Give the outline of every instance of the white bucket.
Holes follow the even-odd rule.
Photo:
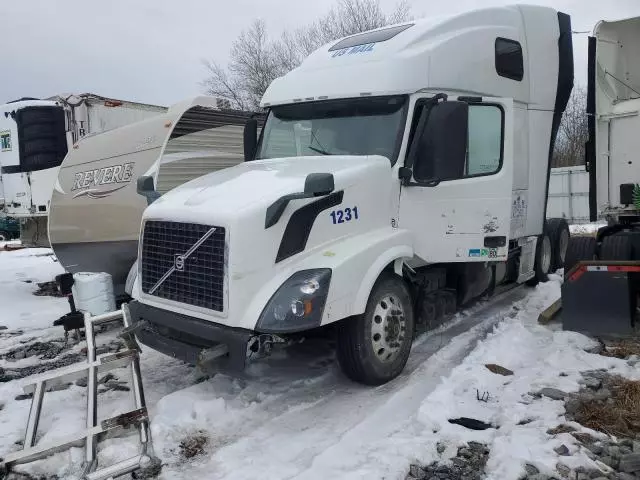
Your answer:
[[[91,313],[94,316],[113,311],[115,310],[115,301],[112,278],[110,274],[102,272],[98,273],[86,272],[80,272],[73,275],[74,281],[72,291],[76,307],[79,310]]]

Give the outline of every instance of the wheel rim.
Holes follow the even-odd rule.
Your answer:
[[[563,266],[564,264],[569,241],[569,232],[563,229],[560,235],[558,247],[559,249],[559,258]]]
[[[541,270],[544,272],[548,272],[550,268],[551,262],[551,244],[550,240],[548,236],[544,236],[542,241],[541,264]]]
[[[0,241],[8,241],[8,240],[5,236],[4,234],[0,233]]]
[[[406,321],[404,311],[400,301],[398,297],[394,295],[385,295],[378,303],[375,308],[372,320],[371,338],[370,338],[374,353],[379,361],[386,363],[393,362],[397,357],[406,338]]]

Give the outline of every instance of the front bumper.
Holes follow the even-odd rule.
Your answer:
[[[202,352],[222,344],[226,345],[228,353],[219,359],[220,368],[239,372],[245,368],[247,357],[247,348],[249,341],[256,334],[250,330],[228,327],[204,320],[150,306],[136,301],[130,301],[129,307],[133,327],[140,325],[135,331],[137,339],[143,344],[155,350],[194,365],[198,364]]]

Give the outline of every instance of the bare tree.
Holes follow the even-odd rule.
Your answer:
[[[582,165],[585,161],[585,144],[588,139],[588,127],[586,109],[586,105],[587,93],[585,88],[579,85],[574,86],[574,87],[561,121],[555,146],[553,162],[553,167],[560,167]]]
[[[208,76],[202,83],[207,94],[228,100],[234,108],[245,110],[258,110],[260,100],[271,81],[298,66],[307,55],[322,45],[338,38],[411,19],[409,4],[404,0],[398,4],[393,12],[386,14],[381,8],[378,0],[338,0],[337,4],[322,17],[313,23],[292,32],[284,32],[278,40],[270,40],[267,35],[264,22],[258,19],[236,39],[232,45],[229,64],[225,68],[216,62],[204,61],[205,66],[208,70]]]

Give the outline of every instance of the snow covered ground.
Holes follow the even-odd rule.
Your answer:
[[[405,372],[397,380],[376,389],[353,384],[342,375],[328,346],[311,342],[252,366],[243,376],[235,377],[220,374],[203,381],[195,369],[147,349],[142,353],[142,371],[147,402],[150,409],[155,452],[163,461],[163,479],[383,479],[404,478],[411,462],[426,463],[455,456],[457,446],[474,439],[487,444],[491,451],[487,467],[490,480],[516,480],[523,472],[525,462],[537,466],[542,473],[553,473],[558,457],[553,448],[562,443],[577,451],[573,437],[547,435],[546,430],[564,421],[563,402],[528,395],[544,387],[556,387],[568,392],[579,390],[579,371],[603,368],[635,379],[640,377],[625,361],[585,352],[594,343],[582,335],[536,324],[538,313],[559,296],[560,277],[554,274],[550,282],[533,289],[518,288],[503,294],[489,304],[480,304],[459,315],[443,329],[417,338]],[[65,299],[33,296],[37,281],[47,281],[62,270],[47,249],[29,249],[0,253],[0,325],[8,328],[0,331],[0,369],[12,369],[37,363],[37,357],[9,361],[4,355],[18,345],[60,338],[63,332],[50,326],[52,321],[68,310]],[[46,441],[83,428],[85,421],[85,388],[74,385],[66,390],[46,394],[39,434],[40,441]],[[0,383],[0,456],[19,447],[13,443],[23,438],[30,400],[14,400],[29,378]],[[73,478],[81,466],[83,451],[76,448],[18,469],[27,472]],[[99,460],[103,465],[135,454],[135,437],[108,440],[101,444]],[[107,418],[131,408],[130,392],[108,391],[99,395],[99,419]],[[180,455],[179,442],[199,432],[209,438],[202,454],[187,460]],[[447,422],[454,417],[472,417],[500,427],[477,432]],[[587,456],[578,451],[570,457],[562,457],[565,464],[593,465]],[[513,377],[491,373],[484,365],[492,362],[515,371]],[[490,394],[487,403],[477,400],[477,391]],[[445,442],[448,448],[441,454],[437,454],[436,443]],[[127,370],[115,371],[121,381],[129,379]],[[113,340],[113,333],[98,337],[98,343]],[[79,351],[81,345],[75,345],[69,352]]]

